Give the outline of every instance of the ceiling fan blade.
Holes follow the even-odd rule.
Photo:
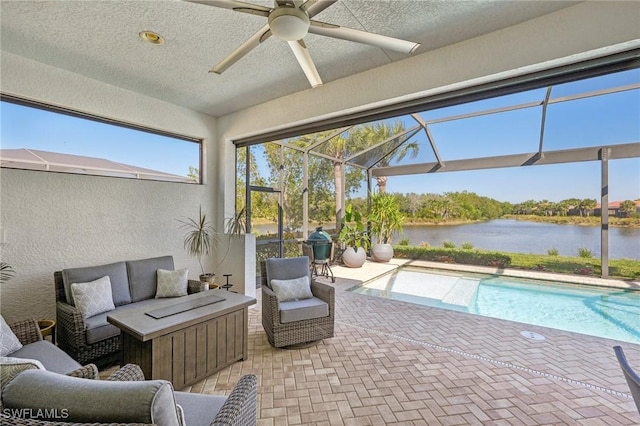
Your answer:
[[[302,40],[290,41],[288,42],[294,54],[312,87],[316,87],[322,85],[322,81],[314,64],[306,46]]]
[[[232,65],[249,52],[271,36],[271,33],[268,24],[264,26],[256,33],[246,41],[238,48],[220,62],[209,71],[214,73],[221,74]]]
[[[404,53],[413,53],[421,44],[368,32],[312,20],[308,31],[315,34],[371,45]]]
[[[330,6],[334,4],[338,0],[307,0],[300,8],[308,14],[310,18],[318,14]]]
[[[262,16],[267,17],[272,9],[259,5],[239,1],[235,0],[185,0],[188,2],[229,9],[240,12]]]

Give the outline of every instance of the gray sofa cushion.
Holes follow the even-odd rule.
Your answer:
[[[179,422],[173,390],[171,383],[163,380],[133,381],[110,381],[81,379],[41,370],[28,370],[21,373],[6,386],[1,397],[5,408],[20,409],[32,409],[31,413],[36,413],[35,409],[47,410],[59,413],[66,417],[59,419],[68,422],[135,423],[151,423],[161,426],[178,426]]]
[[[81,367],[81,365],[73,359],[66,353],[50,342],[46,340],[41,340],[25,345],[8,356],[19,358],[34,359],[40,361],[46,370],[62,374],[66,374]]]
[[[290,258],[270,258],[266,260],[267,285],[271,290],[271,280],[275,279],[280,280],[288,280],[305,276],[308,276],[311,282],[310,269],[310,262],[308,256],[300,256],[302,257]]]
[[[187,426],[209,426],[223,405],[227,398],[223,396],[219,396],[181,392],[175,392],[176,403],[182,407],[185,417],[185,422]]]
[[[287,323],[310,319],[326,317],[329,316],[329,308],[327,303],[320,299],[313,297],[314,298],[279,303],[280,311],[280,317],[281,323]]]
[[[86,329],[86,344],[92,344],[111,337],[118,336],[120,333],[120,329],[107,321],[107,317],[112,311],[108,311],[85,319]],[[149,299],[133,303],[116,307],[115,311],[119,311],[127,309],[135,309],[147,307],[151,307],[161,302],[161,300],[153,299]]]
[[[113,301],[115,306],[131,303],[131,298],[129,288],[129,282],[125,262],[118,262],[110,264],[88,267],[64,269],[62,273],[66,299],[69,304],[75,305],[72,296],[70,286],[74,283],[82,283],[94,281],[105,276],[109,276],[111,284]]]
[[[137,302],[143,300],[155,298],[157,285],[157,275],[156,273],[158,269],[170,270],[174,270],[174,263],[172,255],[126,262],[126,268],[128,273],[131,298],[131,302]]]

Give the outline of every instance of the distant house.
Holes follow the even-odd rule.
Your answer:
[[[620,211],[620,207],[623,201],[616,201],[608,203],[608,212],[609,216],[618,217],[627,217],[627,213]],[[594,210],[594,215],[601,215],[601,204],[599,203]],[[636,209],[636,213],[640,213],[640,200],[635,200]]]

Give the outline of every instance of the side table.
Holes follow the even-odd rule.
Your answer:
[[[56,324],[55,320],[38,320],[38,325],[40,329],[40,331],[43,337],[49,336],[50,334],[52,341],[53,344],[56,344],[55,325]]]

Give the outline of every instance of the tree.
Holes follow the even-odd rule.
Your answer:
[[[619,211],[624,214],[625,217],[629,217],[636,213],[637,209],[636,204],[637,203],[631,200],[624,200],[620,205]]]
[[[579,206],[581,216],[590,216],[597,205],[597,203],[596,199],[584,199],[580,201]],[[608,208],[605,205],[604,208]]]
[[[362,155],[366,159],[377,167],[388,167],[393,160],[400,161],[406,157],[415,158],[419,151],[419,144],[415,141],[409,141],[406,135],[398,136],[399,142],[396,149],[389,153],[390,147],[383,145],[381,150],[374,149]],[[398,120],[391,124],[386,122],[370,123],[354,130],[354,137],[363,139],[362,145],[369,147],[390,139],[395,135],[399,135],[406,130],[403,121]],[[388,176],[375,176],[380,193],[386,192]]]
[[[201,182],[200,181],[200,176],[199,169],[193,166],[189,166],[188,169],[187,177],[191,178],[192,179],[197,183]]]

